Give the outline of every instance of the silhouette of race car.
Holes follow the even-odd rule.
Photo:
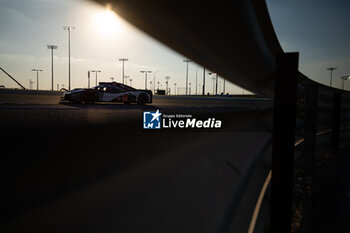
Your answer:
[[[152,103],[152,92],[149,90],[139,90],[121,83],[115,82],[100,82],[99,85],[93,88],[79,88],[65,92],[61,98],[61,102],[78,103],[83,103],[92,104],[96,102],[122,102],[126,104],[135,103],[142,105],[148,103]]]

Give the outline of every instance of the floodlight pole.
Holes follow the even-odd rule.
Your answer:
[[[34,83],[30,78],[29,81],[29,88],[31,91],[32,88],[32,84]]]
[[[213,76],[212,75],[213,85],[213,96],[215,93],[214,91],[215,87],[215,82],[216,78]]]
[[[53,50],[58,48],[58,46],[54,45],[47,45],[47,49],[50,49],[51,51],[51,76],[52,82],[51,89],[53,92],[54,80],[54,73],[53,68],[54,70],[53,65]]]
[[[202,94],[204,97],[205,93],[205,74],[206,70],[205,72],[205,67],[203,67],[203,87]]]
[[[198,80],[197,82],[198,78],[198,68],[200,68],[200,66],[197,66],[196,71],[196,90],[195,94],[198,95],[198,88],[197,90],[198,86]]]
[[[72,89],[71,88],[71,67],[70,50],[70,31],[76,27],[73,26],[63,26],[63,29],[68,31],[68,90]]]
[[[37,90],[39,90],[39,70],[41,72],[44,70],[38,69],[33,69],[30,71],[35,71],[37,74]]]
[[[217,76],[215,78],[216,81],[215,82],[215,95],[217,95],[218,87],[218,74],[216,73],[210,72],[208,74]],[[214,96],[214,92],[213,90],[213,94]]]
[[[342,81],[342,88],[344,91],[345,84],[345,80],[349,79],[350,75],[346,75],[348,76],[343,76],[341,77]]]
[[[102,71],[98,70],[93,70],[90,72],[95,72],[95,79],[96,87],[98,85],[97,78],[97,73],[100,73]]]
[[[127,82],[129,78],[129,76],[124,75],[124,79],[126,80],[125,83],[127,86]]]
[[[155,95],[155,81],[156,75],[158,72],[157,70],[155,73],[154,71],[153,82],[153,92]]]
[[[139,72],[144,73],[145,73],[145,90],[147,90],[147,73],[151,73],[153,71],[146,70],[144,70]]]
[[[223,79],[223,93],[225,96],[225,79]]]
[[[330,87],[332,87],[332,75],[333,71],[337,69],[337,67],[328,67],[327,70],[330,71]]]
[[[90,71],[88,71],[88,88],[90,88]]]
[[[171,78],[168,76],[165,77],[166,81],[166,94],[170,93],[169,92],[168,87],[168,80]]]
[[[218,75],[216,72],[216,96],[218,93]]]
[[[188,95],[188,63],[191,62],[189,59],[184,59],[183,62],[186,62],[186,95]]]
[[[119,61],[122,61],[122,82],[124,85],[124,62],[129,60],[127,59],[129,58],[119,58]]]

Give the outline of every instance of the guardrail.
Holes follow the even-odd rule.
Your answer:
[[[298,54],[280,54],[280,62],[277,74],[275,92],[274,119],[272,161],[272,167],[261,190],[248,232],[298,232],[298,224],[292,224],[292,220],[300,221],[304,213],[310,210],[310,202],[312,198],[313,186],[313,180],[316,171],[316,167],[324,157],[337,156],[340,151],[350,146],[350,131],[349,122],[350,92],[325,86],[309,79],[297,71],[297,60]],[[301,178],[307,185],[307,196],[300,198],[294,198],[300,188],[299,183]],[[296,206],[300,205],[299,201],[303,201],[304,208],[302,213],[294,213]]]

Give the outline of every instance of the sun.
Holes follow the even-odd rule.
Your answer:
[[[102,37],[111,37],[116,35],[122,31],[123,25],[122,19],[109,8],[107,8],[99,11],[94,14],[93,21],[94,27]]]

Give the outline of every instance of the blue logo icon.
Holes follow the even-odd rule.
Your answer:
[[[155,111],[157,112],[143,112],[143,129],[160,129],[161,127],[161,114],[163,114],[158,111],[160,110]]]

